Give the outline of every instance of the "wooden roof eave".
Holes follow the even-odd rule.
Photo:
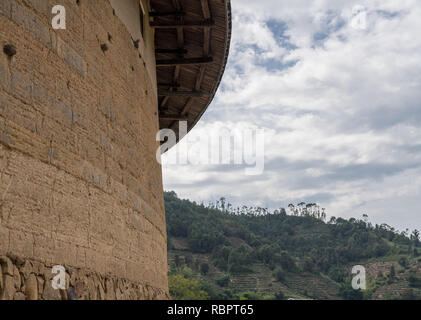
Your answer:
[[[212,101],[220,84],[227,62],[231,37],[231,11],[230,0],[183,0],[183,8],[180,0],[151,0],[152,9],[159,8],[150,15],[155,17],[151,25],[158,32],[163,32],[156,36],[155,42],[157,58],[157,75],[159,90],[160,124],[161,129],[168,128],[175,130],[178,142],[178,121],[188,120],[188,132],[194,127],[202,116]],[[172,43],[173,47],[169,48],[167,43]],[[197,5],[199,1],[201,8]]]

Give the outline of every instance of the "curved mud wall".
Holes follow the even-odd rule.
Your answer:
[[[66,268],[68,285],[80,298],[101,299],[147,299],[168,297],[165,219],[164,211],[161,168],[155,158],[158,145],[155,140],[158,124],[156,91],[146,69],[147,65],[133,44],[132,38],[108,1],[74,0],[0,0],[0,7],[0,299],[53,299],[68,298],[65,291],[53,290],[51,286],[51,266],[61,265]],[[67,30],[51,29],[52,7],[61,3],[66,8]],[[5,45],[13,45],[16,49],[16,55],[9,56],[2,52]]]

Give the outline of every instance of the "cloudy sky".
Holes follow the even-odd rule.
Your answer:
[[[164,156],[164,185],[166,190],[175,190],[180,197],[205,202],[224,196],[233,204],[259,205],[270,208],[286,207],[289,203],[316,202],[327,209],[328,215],[360,218],[364,212],[374,223],[387,223],[401,229],[421,229],[421,36],[421,1],[417,0],[313,0],[233,0],[233,35],[230,58],[219,92],[205,115],[180,146],[193,143],[194,137],[217,136],[228,129],[235,136],[248,129],[265,131],[264,150],[265,168],[263,174],[255,176],[246,175],[242,165],[165,164],[178,150],[173,148]]]

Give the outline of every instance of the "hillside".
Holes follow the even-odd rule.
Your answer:
[[[291,216],[283,209],[270,212],[263,208],[234,208],[223,199],[214,204],[206,206],[178,198],[174,192],[166,192],[165,199],[168,234],[168,250],[170,291],[174,299],[385,299],[421,299],[421,245],[417,231],[410,235],[403,232],[399,233],[387,225],[373,225],[365,220],[333,218],[325,223],[325,212],[313,204],[290,206]],[[367,290],[357,292],[350,287],[353,265],[363,265],[367,272]]]

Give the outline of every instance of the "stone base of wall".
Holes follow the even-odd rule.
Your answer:
[[[112,300],[131,300],[168,299],[169,297],[165,291],[111,276],[104,276],[93,272],[64,266],[66,269],[66,290],[57,290],[53,289],[52,282],[54,275],[51,270],[53,266],[38,262],[10,256],[0,256],[0,300]]]

